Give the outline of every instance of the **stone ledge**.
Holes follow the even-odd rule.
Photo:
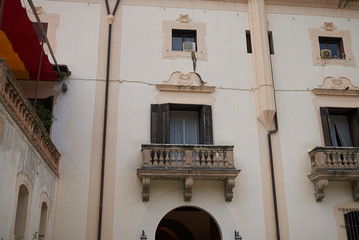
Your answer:
[[[220,169],[210,168],[189,167],[180,169],[176,167],[144,167],[137,169],[137,175],[142,182],[143,187],[142,198],[143,201],[149,201],[150,189],[150,185],[152,180],[179,180],[184,181],[184,201],[191,201],[193,181],[196,180],[210,180],[223,181],[225,185],[224,188],[224,195],[227,202],[231,201],[233,197],[233,189],[235,186],[235,179],[238,175],[240,171],[233,168]]]

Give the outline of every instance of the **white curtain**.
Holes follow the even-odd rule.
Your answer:
[[[351,147],[353,146],[350,133],[349,125],[348,116],[342,115],[330,115],[330,130],[333,146],[338,146],[337,135],[341,143],[341,146],[347,147]]]
[[[198,112],[194,111],[170,111],[170,143],[175,144],[198,144],[199,140],[199,123]]]

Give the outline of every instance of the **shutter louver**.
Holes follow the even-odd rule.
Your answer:
[[[329,111],[327,107],[321,107],[320,110],[321,117],[323,130],[324,141],[326,146],[332,146],[333,144],[332,145],[329,123],[330,125]]]
[[[212,107],[209,105],[204,105],[201,107],[200,114],[200,144],[212,145],[213,143],[213,139],[212,120]]]
[[[151,143],[169,143],[169,104],[151,104]]]

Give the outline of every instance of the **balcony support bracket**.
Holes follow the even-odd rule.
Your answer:
[[[352,181],[351,184],[352,184],[352,188],[353,200],[355,201],[359,201],[359,181]]]
[[[150,192],[150,188],[151,178],[147,176],[143,177],[142,178],[142,184],[143,188],[142,195],[142,200],[145,201],[149,201]]]
[[[225,201],[230,202],[232,201],[233,197],[233,189],[235,186],[235,182],[234,178],[227,178],[225,181],[225,189],[224,193],[225,197]]]
[[[185,179],[184,190],[184,201],[191,201],[192,195],[193,178],[192,177],[188,177]]]
[[[314,182],[315,193],[314,193],[316,201],[319,202],[325,197],[324,190],[328,185],[328,180],[320,179]]]

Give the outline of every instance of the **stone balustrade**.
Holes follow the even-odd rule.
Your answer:
[[[4,59],[0,59],[0,102],[12,117],[26,136],[42,156],[52,171],[58,176],[59,174],[59,161],[61,156],[60,154],[52,142],[46,130],[33,107],[22,90],[22,89],[8,67]]]
[[[353,147],[317,147],[310,151],[309,154],[311,161],[312,172],[319,168],[338,169],[358,169],[359,148]]]
[[[165,166],[178,167],[202,167],[233,168],[233,146],[200,145],[185,145],[163,144],[142,144],[142,166],[147,167]]]
[[[233,146],[203,145],[190,145],[168,144],[143,144],[141,149],[142,155],[142,161],[141,168],[137,169],[137,176],[141,179],[143,187],[142,197],[143,201],[149,201],[150,189],[150,184],[152,180],[181,180],[184,184],[184,201],[190,201],[192,196],[192,188],[194,180],[218,180],[224,182],[224,195],[226,201],[231,201],[233,197],[233,189],[235,186],[235,179],[241,171],[234,168]]]
[[[353,197],[355,201],[359,201],[359,170],[358,166],[359,154],[359,147],[332,147],[317,147],[312,150],[308,153],[310,157],[311,165],[311,172],[308,176],[311,181],[313,182],[315,190],[315,197],[317,201],[321,201],[324,197],[324,190],[328,185],[328,181],[349,181],[352,185],[352,189]]]

